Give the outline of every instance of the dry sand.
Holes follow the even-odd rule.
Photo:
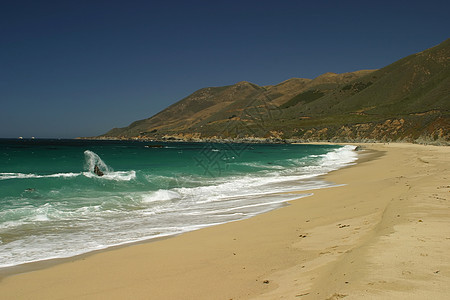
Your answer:
[[[441,147],[404,144],[364,145],[382,155],[327,175],[326,180],[347,185],[312,191],[315,195],[291,202],[289,206],[249,219],[195,231],[172,238],[105,251],[69,260],[38,270],[6,277],[0,283],[0,299],[226,299],[391,299],[450,299],[450,147]]]

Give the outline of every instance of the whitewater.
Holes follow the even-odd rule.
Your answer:
[[[114,246],[182,233],[218,224],[245,219],[283,206],[289,201],[310,195],[316,189],[329,187],[334,184],[324,181],[320,176],[353,163],[358,158],[353,146],[313,145],[262,145],[193,143],[169,143],[155,145],[147,142],[126,142],[55,140],[0,140],[0,267],[8,267],[30,262],[67,257]],[[96,165],[104,174],[101,178],[93,172]]]

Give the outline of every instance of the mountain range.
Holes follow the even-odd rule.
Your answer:
[[[197,91],[149,118],[137,121],[124,128],[115,128],[96,138],[107,139],[181,140],[188,141],[222,140],[243,141],[341,141],[345,142],[354,141],[401,141],[431,143],[448,143],[450,139],[450,38],[442,43],[432,48],[406,57],[378,70],[364,70],[340,74],[326,73],[314,79],[293,78],[275,85],[261,86],[248,82],[240,82],[229,86],[204,88]]]

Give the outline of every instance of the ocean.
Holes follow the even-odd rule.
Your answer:
[[[205,227],[248,218],[283,206],[288,201],[310,195],[311,190],[332,186],[331,182],[326,182],[318,176],[354,163],[358,157],[353,146],[274,144],[186,143],[163,143],[131,141],[41,140],[24,140],[0,139],[0,267],[7,267],[46,259],[69,257],[113,246],[183,233]],[[95,165],[99,168],[103,176],[94,173]]]

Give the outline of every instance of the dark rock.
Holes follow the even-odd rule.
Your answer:
[[[104,175],[104,174],[99,168],[96,164],[94,168],[94,173],[99,176],[100,176],[100,177]]]

